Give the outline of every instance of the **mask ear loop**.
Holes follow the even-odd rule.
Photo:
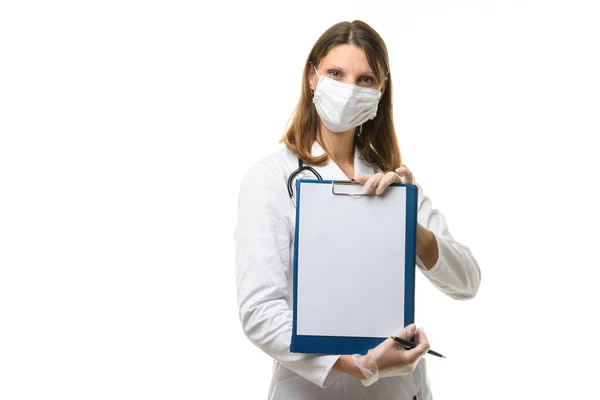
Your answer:
[[[316,68],[313,63],[313,69],[315,72],[318,78],[317,84],[315,85],[315,89],[311,91],[314,98],[314,95],[317,89],[317,87],[321,81],[322,79],[322,77],[318,72]]]
[[[322,77],[318,72],[315,66],[313,64],[313,68],[315,72],[319,78],[320,80]]]

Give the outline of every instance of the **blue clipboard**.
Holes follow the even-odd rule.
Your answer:
[[[398,329],[382,335],[328,335],[298,334],[298,297],[299,289],[298,285],[299,267],[303,260],[299,259],[299,241],[301,228],[302,198],[303,188],[309,189],[308,185],[327,185],[331,187],[331,196],[342,195],[353,197],[362,196],[356,192],[352,193],[345,193],[344,188],[359,185],[354,182],[348,181],[316,180],[312,179],[298,179],[296,183],[296,220],[294,248],[293,294],[294,298],[293,317],[293,327],[290,348],[290,352],[321,354],[365,354],[368,350],[373,348],[390,336],[396,333]],[[402,312],[398,312],[399,320],[397,321],[399,329],[414,322],[415,276],[416,254],[417,218],[417,201],[418,191],[416,185],[394,184],[393,187],[404,187],[406,193],[404,262],[404,306]],[[330,318],[348,318],[348,314],[331,314]],[[337,210],[332,207],[332,213],[344,213],[343,209]],[[355,319],[361,319],[361,315],[356,315]],[[403,274],[400,270],[398,274]]]

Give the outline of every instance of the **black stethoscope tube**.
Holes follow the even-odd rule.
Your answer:
[[[290,198],[294,197],[293,196],[293,192],[292,185],[295,177],[301,172],[306,170],[312,172],[318,180],[322,180],[322,177],[313,167],[309,166],[304,166],[303,163],[302,159],[298,158],[298,169],[291,173],[288,179],[287,185],[288,191]]]

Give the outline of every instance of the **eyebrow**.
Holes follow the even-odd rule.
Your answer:
[[[331,64],[325,69],[329,69],[331,68],[340,70],[340,71],[344,72],[344,69],[335,65]],[[358,75],[373,75],[374,77],[375,73],[373,71],[369,70],[370,71],[362,72]]]

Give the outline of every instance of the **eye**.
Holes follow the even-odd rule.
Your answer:
[[[336,70],[329,70],[327,71],[329,75],[337,79],[338,77],[339,79],[342,75],[340,71]]]
[[[374,85],[376,82],[374,78],[370,76],[364,76],[360,78],[359,79],[359,83],[361,83],[367,85]]]

